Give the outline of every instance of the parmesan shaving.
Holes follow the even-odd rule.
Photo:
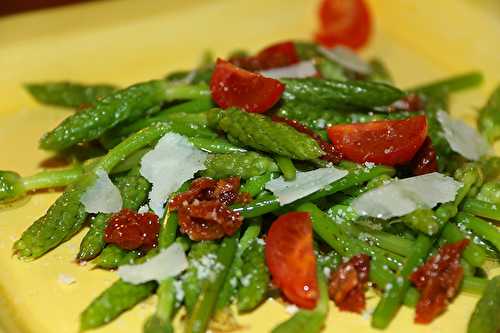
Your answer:
[[[119,189],[113,184],[108,175],[103,169],[97,169],[96,172],[97,178],[93,185],[89,187],[81,197],[80,202],[84,205],[86,213],[114,213],[120,211],[123,203]]]
[[[353,201],[352,206],[357,214],[384,219],[405,215],[419,208],[433,208],[439,203],[444,203],[454,200],[458,189],[463,185],[452,178],[436,172],[419,176],[394,181],[365,193],[360,196]]]
[[[450,117],[448,113],[443,111],[438,111],[437,117],[444,131],[444,136],[454,151],[471,160],[477,160],[489,151],[489,146],[485,139],[474,129],[461,120]]]
[[[165,203],[170,194],[177,190],[184,182],[192,178],[196,172],[205,169],[204,163],[209,154],[196,148],[184,137],[178,134],[172,133],[168,133],[161,138],[153,150],[144,155],[141,161],[141,166],[140,173],[152,184],[152,188],[149,194],[149,206],[157,216],[163,216]]]
[[[313,61],[301,61],[301,62],[289,66],[260,71],[260,74],[266,77],[275,79],[286,78],[303,78],[315,76],[317,72],[315,67]]]
[[[285,181],[283,177],[278,178],[270,181],[264,187],[272,192],[278,199],[281,205],[286,205],[308,195],[326,187],[333,182],[346,176],[349,172],[333,167],[328,168],[320,168],[312,171],[304,172],[297,172],[295,181]]]
[[[160,282],[169,277],[173,277],[179,274],[188,268],[188,261],[182,248],[179,244],[175,243],[166,249],[161,250],[159,254],[153,257],[144,263],[135,265],[123,265],[118,268],[117,273],[123,281],[133,284],[139,284],[154,280]]]
[[[358,73],[366,75],[371,74],[372,70],[369,64],[362,59],[355,53],[348,48],[343,46],[337,46],[331,49],[330,49],[321,46],[317,48],[319,52],[328,59],[333,61],[348,69]]]

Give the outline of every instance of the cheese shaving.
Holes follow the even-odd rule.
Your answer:
[[[485,139],[477,132],[477,130],[471,127],[461,120],[450,117],[448,113],[443,111],[438,111],[437,117],[444,131],[444,136],[454,151],[471,160],[478,160],[490,150],[489,146]]]
[[[303,78],[315,76],[318,73],[314,65],[313,61],[302,61],[298,63],[288,66],[266,70],[260,71],[260,74],[266,77],[275,79],[286,78]]]
[[[436,172],[419,176],[394,181],[365,193],[360,196],[353,201],[352,206],[357,214],[384,219],[408,214],[419,208],[433,208],[439,203],[444,203],[452,201],[455,197],[458,190],[462,185],[461,183],[456,181],[452,178]]]
[[[358,56],[358,55],[348,48],[343,46],[337,46],[331,49],[330,49],[321,46],[317,48],[319,52],[328,59],[333,61],[348,69],[361,74],[367,75],[372,72],[371,66]]]
[[[97,177],[95,183],[87,189],[81,197],[80,202],[84,205],[86,213],[114,213],[120,211],[123,203],[119,189],[113,184],[108,175],[103,169],[97,169],[96,172]]]
[[[161,250],[159,254],[141,264],[133,265],[123,265],[118,268],[117,273],[123,281],[133,284],[139,284],[154,280],[160,282],[167,278],[176,276],[188,268],[188,262],[185,254],[182,248],[179,244],[175,243],[166,249]]]
[[[278,199],[281,205],[286,205],[308,195],[326,187],[333,182],[346,176],[349,173],[345,170],[338,169],[334,167],[328,168],[320,168],[312,171],[304,172],[297,172],[295,181],[285,181],[283,177],[278,178],[270,181],[265,185],[265,188],[271,191]]]
[[[204,163],[209,154],[196,148],[184,137],[178,134],[172,133],[168,133],[161,138],[153,150],[144,155],[141,161],[141,166],[140,173],[152,184],[152,188],[149,194],[149,206],[157,216],[163,216],[164,210],[164,205],[170,194],[177,190],[184,182],[192,178],[196,172],[205,169]]]

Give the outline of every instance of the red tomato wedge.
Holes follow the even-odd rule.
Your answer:
[[[323,0],[320,6],[319,11],[320,28],[315,37],[315,41],[327,47],[333,47],[339,45],[343,45],[355,49],[359,49],[367,43],[371,32],[372,26],[370,12],[364,0]]]
[[[317,283],[316,268],[316,261],[313,250],[313,241],[312,222],[308,213],[302,212],[291,212],[279,217],[271,226],[267,236],[265,250],[266,261],[274,282],[276,286],[280,288],[288,300],[300,307],[310,309],[315,307],[319,295]]]
[[[211,79],[210,86],[213,100],[222,108],[239,107],[244,109],[249,112],[262,113],[271,108],[280,98],[285,88],[281,82],[264,76],[241,69],[226,61],[218,59]]]
[[[239,57],[230,59],[230,62],[241,68],[252,71],[264,70],[272,68],[288,66],[299,62],[300,59],[293,42],[289,41],[277,43],[262,50],[254,56],[244,57]]]
[[[366,123],[339,125],[332,126],[327,129],[328,135],[336,149],[341,152],[346,159],[359,163],[370,162],[392,166],[405,164],[413,158],[426,139],[428,126],[427,121],[425,116],[416,116],[403,120],[377,121]]]

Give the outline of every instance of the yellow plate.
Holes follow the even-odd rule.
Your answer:
[[[212,1],[206,0],[134,1],[126,0],[95,3],[0,19],[0,169],[14,169],[25,175],[35,172],[47,154],[37,150],[37,140],[43,132],[51,128],[67,115],[69,111],[37,105],[21,88],[22,82],[67,79],[89,82],[109,82],[124,85],[161,76],[170,70],[190,67],[196,64],[202,51],[210,48],[223,57],[230,50],[237,48],[255,50],[275,40],[310,37],[315,25],[316,0],[226,0]],[[500,4],[494,0],[421,0],[417,1],[373,0],[371,4],[376,24],[376,31],[366,55],[378,55],[388,63],[399,85],[404,87],[431,79],[473,69],[483,70],[487,79],[481,89],[464,93],[454,98],[453,112],[472,123],[476,108],[484,103],[486,96],[500,80],[500,52],[498,40],[500,33]],[[73,261],[82,233],[37,261],[29,263],[20,262],[11,255],[11,246],[29,224],[43,214],[58,194],[46,193],[36,195],[19,207],[0,212],[0,332],[19,332],[69,333],[78,331],[78,315],[88,303],[116,278],[115,274],[78,266]],[[402,309],[388,331],[413,332],[465,332],[466,324],[477,298],[470,295],[462,295],[455,300],[446,313],[429,326],[414,326],[412,310]],[[238,318],[245,332],[266,332],[288,316],[284,307],[270,300],[255,313]],[[143,320],[153,311],[155,299],[152,298],[97,332],[140,332]],[[325,332],[371,332],[369,321],[359,316],[340,312],[332,308]],[[66,286],[57,281],[61,273],[75,278],[76,283]],[[368,308],[373,308],[376,300],[371,298]]]

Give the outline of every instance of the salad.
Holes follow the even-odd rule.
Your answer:
[[[500,328],[500,277],[486,277],[486,262],[498,265],[500,246],[500,208],[500,157],[493,154],[490,145],[500,138],[500,86],[478,112],[478,131],[450,115],[447,103],[454,93],[480,85],[482,73],[471,72],[404,90],[397,88],[381,59],[365,61],[352,51],[366,42],[370,24],[357,31],[338,32],[324,14],[316,42],[280,41],[253,55],[239,50],[223,58],[206,57],[194,70],[170,73],[164,78],[122,87],[106,84],[89,85],[70,82],[29,83],[25,88],[40,103],[75,109],[73,113],[40,139],[40,147],[72,160],[71,166],[23,176],[13,171],[0,171],[0,203],[8,204],[38,190],[64,187],[64,193],[14,242],[13,251],[19,259],[36,260],[86,228],[76,259],[104,270],[116,270],[116,280],[80,313],[80,330],[89,330],[104,326],[152,295],[157,294],[157,310],[144,322],[144,333],[173,332],[172,319],[181,311],[185,332],[230,331],[239,328],[235,314],[257,311],[270,296],[297,307],[297,312],[273,329],[272,333],[329,331],[326,316],[331,305],[343,311],[366,314],[366,289],[372,289],[381,296],[370,320],[373,328],[386,329],[402,306],[415,308],[415,324],[426,325],[442,314],[460,291],[478,295],[478,303],[470,318],[468,332],[480,333],[497,332]],[[360,16],[365,23],[370,18],[360,6]],[[357,38],[341,39],[347,33]]]

